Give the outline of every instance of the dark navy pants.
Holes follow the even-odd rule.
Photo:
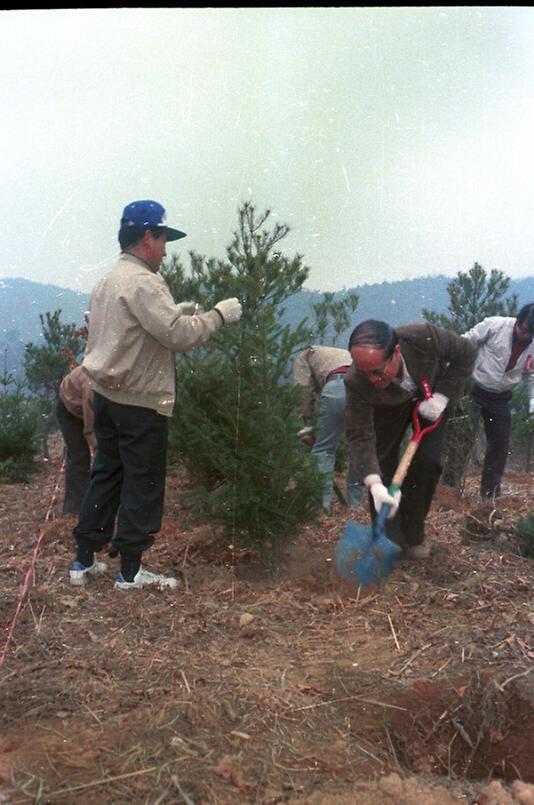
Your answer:
[[[402,493],[399,508],[395,516],[386,521],[386,532],[388,537],[400,545],[415,546],[423,543],[425,536],[425,520],[431,505],[434,494],[442,472],[441,454],[445,437],[447,413],[445,413],[436,429],[425,435],[419,445],[401,488]],[[381,470],[383,483],[387,486],[391,483],[400,459],[400,448],[406,434],[410,432],[414,401],[402,405],[391,407],[374,407],[374,417],[377,455]],[[371,496],[369,496],[373,521],[376,514]],[[421,427],[425,428],[433,423],[421,419]]]
[[[475,385],[471,395],[474,406],[479,411],[483,421],[487,445],[482,471],[480,491],[480,496],[490,498],[501,495],[501,481],[508,455],[512,419],[509,403],[512,397],[512,392],[493,393]]]
[[[55,412],[65,443],[65,493],[62,514],[73,513],[78,514],[90,480],[91,455],[89,446],[85,437],[83,420],[70,413],[60,398],[58,398]]]
[[[74,536],[79,546],[89,546],[96,552],[112,540],[112,547],[123,555],[139,556],[155,542],[153,535],[159,531],[163,513],[165,486],[167,446],[167,418],[148,408],[115,403],[94,392],[94,429],[97,441],[97,448],[92,467],[90,483],[82,503],[78,525],[74,530]]]

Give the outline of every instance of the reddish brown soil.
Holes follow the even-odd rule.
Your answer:
[[[115,560],[110,560],[107,574],[81,590],[68,586],[74,519],[59,516],[57,503],[46,521],[60,469],[60,444],[56,443],[51,459],[29,483],[0,488],[0,535],[4,549],[0,577],[0,654],[6,652],[1,668],[0,803],[237,803],[291,803],[424,805],[534,803],[534,646],[533,561],[520,556],[512,528],[519,517],[532,510],[533,478],[509,472],[497,509],[480,507],[473,476],[462,499],[442,486],[431,509],[428,531],[435,552],[429,562],[399,562],[386,586],[366,594],[341,588],[331,573],[333,549],[350,515],[338,507],[306,528],[284,556],[279,577],[272,578],[250,552],[235,553],[218,545],[209,526],[191,528],[179,497],[184,478],[170,472],[164,526],[146,560],[151,569],[175,572],[183,580],[180,592],[114,591]],[[36,556],[29,595],[22,600],[21,591],[40,534],[44,534]],[[365,505],[352,519],[369,523]]]

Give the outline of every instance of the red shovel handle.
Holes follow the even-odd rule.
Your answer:
[[[418,444],[426,434],[432,431],[440,424],[442,418],[441,414],[435,422],[423,429],[421,427],[418,411],[420,405],[422,401],[418,401],[415,405],[412,412],[413,434],[410,440]]]
[[[412,414],[413,428],[413,434],[401,459],[388,490],[392,494],[400,488],[405,478],[412,460],[416,452],[421,441],[426,434],[434,430],[441,423],[442,415],[433,423],[425,428],[421,428],[420,421],[418,415],[418,410],[421,400],[415,404]]]

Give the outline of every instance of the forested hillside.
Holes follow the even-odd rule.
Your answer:
[[[7,349],[8,369],[13,370],[20,366],[25,344],[30,341],[39,342],[41,330],[39,315],[62,308],[61,320],[82,325],[84,313],[88,309],[89,295],[53,285],[37,283],[21,278],[0,280],[0,348],[4,354]],[[383,319],[394,325],[422,320],[421,312],[424,307],[439,313],[446,312],[448,303],[447,285],[452,278],[440,275],[402,281],[374,283],[341,290],[334,296],[341,297],[352,290],[360,296],[354,323],[369,318]],[[310,313],[311,304],[321,298],[321,292],[306,289],[293,296],[288,302],[284,320],[296,324]],[[521,305],[534,300],[534,276],[528,278],[512,280],[510,284],[510,294],[517,294]],[[337,341],[342,344],[350,332],[350,327]]]

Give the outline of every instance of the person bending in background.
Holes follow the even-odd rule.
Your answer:
[[[70,580],[73,585],[82,586],[90,576],[99,576],[105,569],[105,564],[96,560],[95,554],[111,541],[111,555],[120,554],[120,569],[114,586],[120,590],[138,589],[150,585],[160,588],[177,588],[177,579],[148,571],[141,563],[142,554],[152,545],[161,525],[165,487],[168,419],[172,413],[176,393],[174,352],[185,352],[206,342],[225,324],[236,322],[241,318],[241,305],[235,297],[218,302],[212,310],[198,314],[194,303],[175,304],[167,285],[158,272],[166,251],[166,243],[185,237],[185,233],[165,225],[165,209],[156,201],[140,200],[128,204],[123,211],[118,238],[122,252],[116,265],[96,285],[91,295],[88,340],[81,368],[93,382],[94,428],[97,446],[88,489],[82,503],[78,523],[74,531],[77,548],[76,558],[70,569]]]
[[[345,426],[345,386],[343,380],[352,361],[349,351],[339,348],[323,346],[311,346],[298,354],[293,364],[293,376],[295,384],[302,388],[302,400],[299,412],[301,418],[308,428],[313,420],[316,400],[318,399],[319,409],[315,440],[311,451],[317,458],[319,467],[324,476],[322,506],[326,513],[330,511],[334,480],[334,471],[337,447]],[[360,503],[363,496],[363,488],[358,482],[354,471],[349,465],[346,478],[346,493],[348,506],[355,509]]]
[[[93,430],[93,409],[92,400],[93,396],[92,381],[79,365],[64,377],[60,385],[55,412],[65,444],[65,490],[62,514],[78,514],[90,480],[91,456],[96,448],[96,440]]]
[[[390,506],[386,528],[389,537],[405,549],[407,557],[413,559],[426,559],[431,553],[429,545],[425,542],[425,521],[442,469],[440,457],[445,433],[446,409],[448,403],[460,397],[474,366],[476,349],[463,337],[430,324],[413,324],[394,328],[382,321],[368,320],[358,325],[350,336],[349,347],[353,362],[345,377],[347,398],[346,409],[346,430],[350,459],[359,479],[367,486],[373,518],[384,503]],[[412,422],[412,411],[416,400],[422,400],[418,409],[420,417],[434,423],[442,415],[440,424],[422,440],[400,490],[390,496],[388,489],[398,465],[400,445]]]
[[[462,335],[478,349],[473,375],[474,385],[471,396],[475,409],[482,418],[486,437],[486,449],[481,477],[480,494],[481,498],[495,498],[501,494],[501,482],[507,461],[512,419],[510,404],[512,388],[523,379],[527,385],[529,418],[534,416],[534,302],[522,307],[516,318],[500,316],[488,317]]]

